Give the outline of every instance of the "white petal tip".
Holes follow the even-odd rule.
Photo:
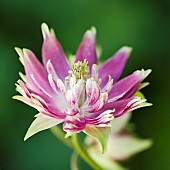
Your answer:
[[[92,67],[93,68],[91,69],[98,70],[98,65],[97,64],[93,64]]]
[[[141,72],[142,76],[145,78],[153,71],[151,69],[147,69],[147,70],[142,69]]]
[[[95,27],[91,27],[91,29],[87,30],[86,35],[90,38],[95,38],[96,34],[96,28]]]
[[[46,23],[42,23],[41,27],[43,36],[44,40],[45,39],[50,35],[50,32],[48,27]]]
[[[25,141],[36,133],[38,132],[35,132],[31,129],[33,128],[29,128],[24,138],[24,142]]]
[[[22,64],[24,65],[24,56],[23,52],[20,48],[16,47],[14,48],[18,55],[19,55],[19,59]]]
[[[35,134],[35,132],[33,132],[29,129],[31,128],[29,128],[24,138],[24,142],[25,141],[29,138]]]
[[[18,47],[13,48],[15,49],[15,50],[18,54],[22,53],[22,50]]]
[[[150,103],[146,103],[146,106],[152,106],[154,104]]]
[[[141,69],[143,70],[138,70],[134,72],[135,74],[141,78],[143,78],[143,79],[147,77],[152,71],[151,69],[146,69],[148,70]]]
[[[16,99],[15,100],[18,98],[17,94],[16,96],[12,96],[12,99]]]
[[[24,138],[24,142],[25,141],[30,137],[25,136]]]
[[[128,57],[130,55],[133,49],[132,48],[132,47],[125,46],[123,47],[119,50],[128,54]]]
[[[96,35],[96,28],[94,26],[90,28],[92,29],[90,30],[93,35]]]
[[[23,48],[23,55],[25,58],[29,58],[29,56],[31,52],[29,49]]]
[[[147,77],[152,71],[151,69],[147,69],[145,72],[145,76]]]
[[[24,97],[19,95],[14,95],[16,96],[12,96],[12,99],[22,101],[24,101]],[[18,91],[18,90],[17,89],[17,91]]]
[[[56,36],[55,32],[53,28],[52,29],[51,27],[50,32],[55,38]]]
[[[155,142],[151,139],[146,139],[148,143],[146,144],[148,144],[147,147],[150,148],[154,143]]]

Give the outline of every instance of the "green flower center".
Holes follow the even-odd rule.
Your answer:
[[[76,77],[77,81],[78,79],[82,79],[87,80],[90,76],[89,68],[87,60],[86,59],[82,62],[83,61],[79,61],[73,65],[72,70],[72,74]]]

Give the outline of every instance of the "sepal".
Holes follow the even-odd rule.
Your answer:
[[[61,120],[54,118],[51,117],[41,113],[40,113],[35,116],[36,118],[31,125],[28,130],[24,138],[24,142],[25,141],[30,137],[39,132],[52,127],[62,122],[64,120]]]
[[[108,139],[111,129],[111,127],[100,127],[90,126],[86,126],[85,130],[84,131],[86,134],[94,138],[100,142],[102,149],[102,151],[103,155],[105,153],[107,149]]]

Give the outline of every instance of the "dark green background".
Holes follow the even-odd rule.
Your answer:
[[[41,53],[42,36],[40,30],[40,26],[42,22],[46,22],[49,26],[54,28],[58,38],[65,49],[66,53],[75,52],[85,30],[94,25],[97,29],[97,42],[103,47],[102,60],[104,61],[123,45],[128,45],[133,47],[134,51],[128,62],[124,75],[129,75],[133,70],[144,68],[152,68],[153,71],[147,80],[151,82],[150,86],[143,90],[144,93],[148,100],[154,104],[153,107],[143,109],[135,111],[133,117],[132,121],[136,123],[137,131],[142,137],[154,139],[154,146],[149,150],[138,155],[130,160],[127,164],[134,170],[166,170],[170,169],[169,159],[170,160],[170,99],[170,51],[170,4],[167,0],[155,1],[150,1],[146,0],[140,1],[131,0],[129,1],[117,0],[113,1],[105,0],[50,0],[46,1],[40,0],[12,0],[0,0],[0,135],[0,169],[5,170],[69,170],[69,160],[71,152],[47,130],[34,136],[26,142],[22,142],[26,131],[33,119],[33,116],[37,111],[20,102],[12,100],[11,97],[16,94],[14,85],[19,77],[18,72],[23,70],[23,68],[14,49],[15,46],[28,48],[34,51],[40,59]]]

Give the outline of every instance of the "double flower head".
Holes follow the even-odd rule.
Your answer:
[[[102,136],[106,136],[110,133],[111,123],[113,119],[121,116],[131,111],[141,107],[150,106],[151,104],[147,103],[146,99],[139,97],[136,92],[144,87],[149,83],[141,83],[149,74],[152,70],[137,70],[130,75],[120,80],[119,79],[125,66],[131,51],[131,48],[127,47],[123,47],[99,67],[96,53],[96,31],[94,27],[86,32],[80,45],[76,53],[74,63],[69,63],[60,44],[56,38],[53,30],[50,30],[46,24],[42,24],[43,43],[42,48],[42,58],[43,64],[39,62],[33,52],[27,49],[23,49],[15,48],[20,57],[20,60],[24,67],[26,75],[20,74],[22,80],[18,80],[17,85],[17,91],[21,94],[13,97],[37,109],[39,113],[35,117],[35,119],[28,130],[24,139],[26,139],[38,132],[53,127],[63,122],[63,129],[66,133],[66,137],[72,136],[75,133],[83,132],[98,139],[102,144]]]

